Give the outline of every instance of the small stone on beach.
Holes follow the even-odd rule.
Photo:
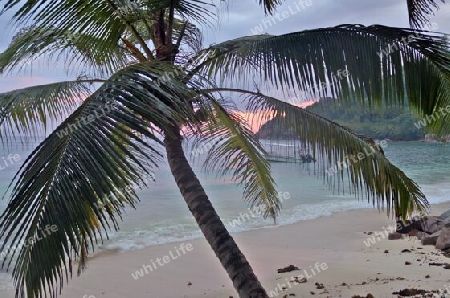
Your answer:
[[[297,270],[301,270],[299,268],[293,265],[288,265],[290,266],[287,266],[283,268],[278,269],[277,272],[280,273],[285,273]]]
[[[397,232],[391,232],[393,233],[389,233],[388,236],[388,240],[398,240],[403,238],[402,234],[401,234]]]
[[[401,290],[398,292],[393,292],[392,294],[396,295],[405,296],[425,295],[427,292],[424,290],[414,289],[415,288],[411,289],[405,289]]]
[[[317,282],[315,283],[316,289],[324,289],[325,288],[323,284]]]

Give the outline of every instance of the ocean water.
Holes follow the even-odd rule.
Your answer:
[[[249,212],[247,203],[242,199],[242,189],[228,178],[218,178],[213,174],[208,175],[201,171],[201,164],[204,154],[198,154],[193,163],[194,168],[214,206],[229,230],[233,233],[255,229],[275,227],[315,218],[353,209],[373,207],[365,201],[358,201],[353,194],[330,190],[319,176],[314,176],[314,168],[312,164],[306,165],[282,163],[272,163],[273,174],[283,202],[282,212],[275,224],[271,218],[265,219]],[[198,238],[202,236],[175,184],[167,165],[162,165],[155,173],[156,181],[147,188],[138,191],[141,200],[135,209],[127,209],[120,231],[109,231],[109,239],[99,245],[99,250],[118,249],[122,251],[142,248],[153,245]],[[450,145],[415,142],[389,142],[385,150],[386,156],[419,184],[431,203],[450,201]],[[25,146],[19,143],[10,146],[8,151],[0,148],[0,181],[0,192],[4,193],[14,174],[33,148],[33,142],[31,141]],[[4,209],[7,203],[7,198],[0,201],[0,212]],[[9,153],[11,158],[14,162],[8,161]]]

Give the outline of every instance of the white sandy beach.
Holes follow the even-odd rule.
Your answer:
[[[450,259],[443,256],[431,246],[423,246],[414,238],[395,240],[383,239],[368,247],[363,242],[371,237],[363,232],[382,231],[394,222],[383,212],[379,213],[374,209],[364,209],[339,213],[329,216],[285,226],[257,230],[235,234],[234,238],[248,259],[268,292],[285,287],[287,289],[275,297],[339,297],[351,297],[356,294],[365,297],[369,292],[375,297],[397,297],[393,292],[408,288],[415,288],[429,290],[450,289],[450,271],[438,266],[428,266],[429,262],[446,262],[450,263]],[[192,250],[180,251],[181,243],[166,244],[123,253],[104,252],[90,260],[87,270],[79,277],[74,278],[64,289],[61,298],[122,298],[126,297],[175,298],[181,297],[198,298],[202,297],[215,298],[238,297],[227,275],[204,239],[198,239],[184,243],[184,247],[192,246]],[[151,265],[151,259],[156,267],[136,280],[132,275],[144,265]],[[277,269],[291,264],[297,266],[302,270],[278,274]],[[442,210],[450,210],[450,203],[432,206],[432,214],[440,214]],[[308,278],[307,282],[300,284],[288,281],[300,274]],[[163,266],[158,266],[155,259],[169,256]],[[317,289],[316,282],[324,285],[324,289]],[[400,253],[405,248],[411,249],[411,253]],[[13,297],[12,291],[8,296],[1,296],[6,298]],[[407,260],[412,265],[404,265]]]

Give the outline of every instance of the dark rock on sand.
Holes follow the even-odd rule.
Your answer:
[[[306,283],[307,281],[308,280],[304,277],[300,280],[299,281],[299,277],[295,276],[293,281],[297,283]]]
[[[290,266],[287,266],[283,268],[277,270],[278,273],[284,273],[293,271],[297,270],[301,270],[299,268],[293,265],[288,265]]]
[[[439,219],[444,220],[448,218],[450,218],[450,210],[447,211],[443,213],[439,216]]]
[[[435,245],[439,236],[440,236],[441,232],[442,231],[438,231],[431,235],[424,236],[421,241],[422,245]]]
[[[408,296],[424,295],[428,292],[424,290],[414,289],[404,289],[398,292],[394,292],[392,293],[393,295]]]
[[[445,227],[450,227],[450,217],[446,218],[446,219],[442,221],[442,225]]]
[[[421,227],[420,231],[422,231],[428,233],[428,234],[432,234],[440,230],[442,221],[437,217],[435,216],[430,216],[428,217],[424,217],[421,222]]]
[[[425,216],[422,218],[418,217],[414,217],[409,220],[404,222],[400,220],[397,221],[397,229],[396,231],[402,234],[411,234],[415,235],[419,232],[424,232],[428,234],[432,234],[442,229],[445,225],[449,223],[448,221],[450,217],[450,210],[439,216]]]
[[[403,237],[401,233],[397,232],[391,232],[393,233],[389,233],[388,236],[388,240],[395,240],[402,239],[402,237]]]
[[[426,233],[421,231],[418,231],[416,235],[416,238],[417,236],[418,240],[422,240],[425,236],[430,235]]]
[[[315,283],[316,289],[324,289],[325,288],[323,284],[317,282]]]
[[[436,248],[439,249],[444,250],[450,248],[450,228],[445,228],[443,229],[442,229],[440,234],[436,242]]]
[[[446,258],[450,258],[450,249],[448,249],[443,252],[443,256],[448,257]]]
[[[400,233],[401,234],[407,234],[414,230],[421,231],[422,231],[421,219],[413,218],[412,220],[404,222],[400,220],[397,221],[396,225],[397,227],[396,232]]]
[[[444,251],[446,250],[450,251],[450,209],[439,216],[428,216],[420,217],[416,216],[411,218],[411,220],[404,221],[398,220],[396,233],[412,235],[416,236],[421,241],[422,245],[435,245],[436,248]],[[387,238],[392,239],[397,239],[398,235],[391,235]],[[448,255],[445,251],[444,255]]]

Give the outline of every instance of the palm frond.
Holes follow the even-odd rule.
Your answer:
[[[357,100],[370,105],[380,105],[385,102],[404,104],[407,99],[411,106],[423,114],[431,114],[435,107],[444,105],[450,102],[450,96],[446,87],[450,76],[450,56],[445,34],[408,29],[392,28],[378,25],[366,27],[359,25],[342,25],[337,27],[303,31],[279,36],[262,35],[245,37],[215,45],[203,53],[213,52],[217,59],[211,59],[203,68],[210,76],[218,76],[243,83],[260,79],[273,83],[266,88],[280,87],[284,90],[307,91],[313,90],[319,96],[341,97],[345,100]]]
[[[174,24],[174,42],[178,41],[179,44],[184,45],[190,49],[195,53],[201,50],[203,43],[203,35],[200,29],[196,25],[186,21],[180,21],[176,20]]]
[[[168,0],[153,0],[145,2],[145,8],[152,12],[169,9],[173,3],[175,15],[184,20],[189,20],[198,24],[206,25],[210,25],[212,19],[217,16],[215,11],[217,7],[214,1],[194,0],[180,0],[175,2]]]
[[[105,42],[110,41],[114,43],[119,40],[124,31],[132,32],[135,38],[139,39],[140,46],[148,53],[149,48],[138,33],[132,22],[138,14],[139,18],[144,17],[150,19],[154,17],[155,12],[169,8],[171,1],[165,0],[156,0],[146,1],[140,4],[131,0],[87,0],[82,3],[59,0],[48,2],[44,0],[28,0],[24,2],[9,0],[4,6],[3,13],[12,9],[16,9],[13,19],[18,23],[31,22],[33,26],[56,26],[63,32],[75,32],[84,34],[96,38]],[[209,24],[211,18],[215,16],[214,10],[216,6],[212,3],[199,0],[183,0],[176,1],[175,10],[176,15],[182,19],[188,19],[194,22],[202,24]]]
[[[200,129],[201,133],[194,146],[204,146],[205,142],[211,143],[204,165],[204,169],[209,172],[217,171],[218,175],[231,175],[234,180],[244,187],[243,194],[243,198],[250,203],[250,207],[259,210],[264,217],[271,216],[274,220],[280,210],[281,206],[275,186],[275,183],[270,172],[270,164],[265,158],[265,151],[254,134],[247,126],[244,119],[230,110],[227,110],[224,106],[211,96],[207,96],[213,112],[206,123]]]
[[[61,82],[44,85],[39,85],[11,91],[0,94],[0,139],[3,141],[9,137],[17,135],[36,136],[40,134],[39,129],[45,128],[49,122],[62,120],[66,117],[80,105],[81,101],[92,93],[91,84],[102,80],[81,78],[78,80]]]
[[[407,0],[407,4],[409,16],[409,20],[411,27],[419,28],[425,25],[429,24],[429,16],[433,14],[433,11],[439,9],[438,2],[445,4],[445,0]]]
[[[192,50],[192,52],[196,53],[201,50],[203,42],[203,35],[200,29],[194,24],[188,21],[177,18],[175,17],[173,25],[173,44],[184,46],[188,49]],[[155,22],[149,22],[148,17],[149,16],[138,14],[135,16],[130,18],[130,22],[132,22],[135,26],[140,35],[147,41],[151,41],[155,44],[154,38]],[[130,35],[127,39],[131,42],[137,43],[134,37]],[[166,20],[168,20],[168,14],[166,14]]]
[[[54,298],[72,273],[74,259],[81,259],[81,266],[84,261],[83,250],[89,242],[91,250],[110,228],[118,229],[117,216],[121,217],[121,209],[127,205],[134,206],[137,198],[132,186],[136,184],[146,184],[145,175],[153,175],[149,170],[158,165],[161,155],[162,138],[154,133],[152,127],[156,127],[163,131],[169,130],[175,124],[181,125],[195,118],[188,100],[194,96],[187,87],[172,80],[161,82],[156,81],[167,68],[165,64],[156,62],[136,65],[119,72],[106,82],[95,92],[46,139],[29,156],[14,179],[15,183],[8,206],[0,218],[0,238],[5,241],[0,250],[5,250],[6,245],[19,248],[10,252],[2,265],[10,267],[13,256],[17,257],[13,272],[13,278],[16,284],[16,297],[41,297],[47,294]],[[28,245],[20,246],[22,240],[43,238]],[[57,231],[46,234],[45,226],[56,225]]]
[[[375,147],[372,140],[359,136],[347,128],[308,111],[279,100],[261,93],[238,89],[222,88],[210,89],[210,93],[224,91],[248,95],[243,99],[248,103],[247,110],[256,114],[262,111],[271,111],[275,117],[281,117],[282,128],[293,131],[303,143],[302,145],[311,148],[313,156],[321,156],[321,170],[322,176],[328,184],[332,186],[333,179],[338,179],[338,183],[344,179],[345,171],[352,186],[350,190],[356,194],[367,196],[367,200],[380,209],[386,207],[388,215],[393,214],[405,218],[410,215],[413,210],[424,211],[428,206],[427,200],[416,183],[410,179],[399,169],[390,163],[381,151]]]
[[[111,74],[129,64],[130,60],[130,56],[127,51],[119,46],[119,40],[103,40],[91,35],[66,30],[64,31],[55,27],[42,25],[23,28],[18,32],[6,50],[0,54],[0,72],[10,71],[17,68],[20,70],[26,67],[39,58],[51,58],[54,63],[60,60],[65,61],[66,67],[76,65],[85,71],[89,69],[100,75],[107,74]]]
[[[15,12],[13,16],[13,21],[20,25],[26,24],[32,27],[45,28],[58,28],[58,32],[75,34],[80,39],[76,42],[82,43],[85,47],[91,41],[102,41],[96,44],[99,47],[111,48],[117,45],[123,33],[127,30],[133,31],[133,29],[122,15],[122,8],[133,1],[112,1],[106,0],[98,1],[88,0],[90,1],[77,2],[61,0],[49,2],[45,1],[26,1],[21,3],[13,0],[7,2],[4,6],[2,13],[14,8]],[[140,44],[143,48],[146,44]]]
[[[274,13],[276,7],[280,5],[283,2],[280,0],[259,0],[259,5],[263,6],[264,10],[266,14],[273,14],[273,11]]]

